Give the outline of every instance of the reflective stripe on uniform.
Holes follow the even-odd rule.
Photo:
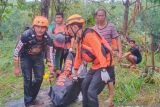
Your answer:
[[[14,51],[14,57],[18,57],[19,53],[23,46],[24,45],[21,40],[19,40]]]

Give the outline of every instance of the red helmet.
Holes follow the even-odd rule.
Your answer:
[[[48,27],[48,25],[49,23],[47,18],[43,16],[36,16],[33,21],[32,26],[36,26],[35,25],[37,26]]]

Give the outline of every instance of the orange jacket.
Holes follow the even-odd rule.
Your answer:
[[[106,56],[102,50],[102,38],[99,37],[96,32],[87,32],[82,40],[80,41],[79,42],[76,49],[76,54],[74,66],[75,69],[78,69],[81,64],[82,60],[84,60],[88,62],[91,62],[92,64],[92,65],[91,69],[95,70],[100,68],[104,68],[112,65],[112,57],[110,53],[107,53]],[[109,45],[106,41],[107,46],[109,46]]]
[[[56,26],[54,30],[53,31],[54,34],[56,34],[60,32],[65,32],[65,25],[60,25],[62,26]]]

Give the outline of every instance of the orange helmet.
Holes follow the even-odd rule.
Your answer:
[[[78,14],[75,14],[71,16],[66,20],[66,26],[67,26],[74,23],[81,23],[83,27],[85,24],[85,20],[82,18],[83,17]]]
[[[36,16],[33,21],[32,26],[36,26],[35,25],[37,26],[48,27],[48,25],[49,23],[47,18],[43,16]]]

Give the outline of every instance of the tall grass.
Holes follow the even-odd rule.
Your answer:
[[[10,99],[20,98],[18,97],[22,96],[22,91],[24,90],[20,89],[20,87],[21,86],[23,81],[22,78],[18,78],[14,77],[13,72],[13,50],[16,44],[16,42],[15,41],[11,41],[5,38],[4,39],[3,41],[0,41],[0,100],[1,98],[0,102],[0,106],[2,106],[6,103],[5,102],[12,100]]]
[[[144,79],[140,78],[139,73],[136,73],[138,72],[132,69],[126,69],[118,68],[116,71],[116,82],[115,97],[114,102],[118,105],[124,105],[128,103],[130,101],[132,101],[135,97],[136,99],[137,94],[139,94],[141,89],[144,84]]]
[[[4,41],[0,41],[0,72],[12,71],[13,69],[13,50],[16,44],[16,42],[14,41],[10,41],[6,39],[2,40]]]

